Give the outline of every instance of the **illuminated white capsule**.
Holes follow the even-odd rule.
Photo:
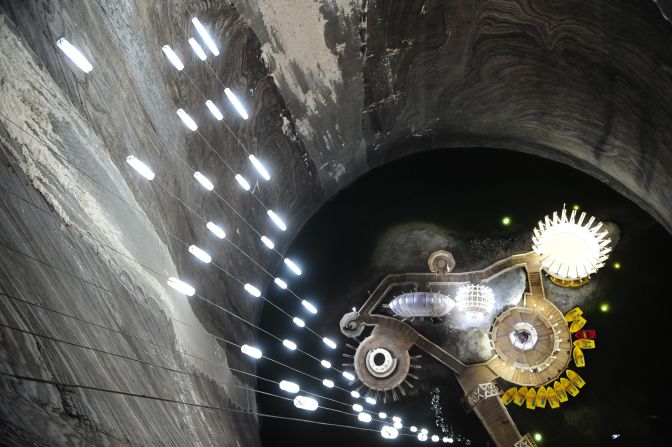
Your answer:
[[[283,231],[284,231],[288,228],[284,222],[274,211],[269,209],[267,212],[267,214],[269,217],[277,227]],[[301,274],[297,266],[298,271],[297,276]]]
[[[170,277],[167,282],[168,285],[179,292],[184,294],[188,296],[193,296],[195,293],[195,288],[190,285],[174,277]]]
[[[351,381],[355,380],[355,376],[351,373],[347,371],[343,371],[342,373],[343,377],[347,379],[349,381]]]
[[[194,245],[190,245],[188,251],[195,257],[201,261],[205,263],[210,263],[211,261],[211,256],[206,252],[200,248]]]
[[[381,430],[381,436],[386,439],[394,439],[398,437],[398,430],[393,427],[387,426],[383,426]]]
[[[286,289],[287,287],[287,283],[283,280],[281,278],[277,278],[277,276],[274,280],[274,283],[279,287],[282,289]]]
[[[322,382],[325,387],[329,388],[333,388],[334,386],[334,382],[331,380],[327,379],[323,379],[323,381]]]
[[[315,314],[318,312],[317,308],[311,303],[309,301],[303,300],[302,299],[302,304],[310,313]]]
[[[357,412],[362,412],[363,410],[363,406],[360,404],[356,403],[352,405],[353,410]]]
[[[410,431],[414,433],[417,432],[417,427],[415,426],[411,426],[410,429]]]
[[[321,365],[325,368],[330,369],[332,365],[331,364],[329,361],[325,360],[321,360]]]
[[[324,344],[325,344],[332,349],[336,349],[337,346],[336,343],[327,337],[324,337],[323,340]]]
[[[246,120],[250,117],[244,107],[238,98],[229,88],[225,88],[225,93],[229,100],[236,110],[241,117]]]
[[[92,71],[93,67],[86,57],[74,46],[68,41],[64,37],[57,40],[56,44],[71,61],[77,65],[80,69],[86,73]]]
[[[451,437],[447,437],[447,441],[445,442],[450,443],[452,444],[454,441],[455,440]]]
[[[297,396],[294,400],[294,405],[298,408],[303,409],[309,411],[315,411],[318,407],[318,402],[314,399],[310,397],[306,396]]]
[[[447,443],[449,442],[449,438],[447,437],[443,437],[442,440],[443,443]]]
[[[380,419],[385,419],[387,418],[387,414],[384,412],[379,412],[379,414],[378,415]]]
[[[220,121],[223,119],[223,115],[221,112],[211,100],[207,100],[205,104],[214,118]]]
[[[358,420],[362,422],[367,422],[365,423],[371,422],[372,418],[372,416],[368,413],[360,412],[358,415]]]
[[[291,259],[285,257],[284,262],[290,269],[294,273],[297,275],[301,275],[302,271],[301,270]]]
[[[427,434],[428,432],[429,431],[425,428],[423,428],[419,431],[422,433]]]
[[[422,442],[427,441],[428,437],[426,433],[422,432],[419,432],[417,436],[418,440]]]
[[[350,393],[353,398],[358,398],[360,397],[360,393],[357,391],[353,391],[355,390],[351,391],[351,393]]]
[[[270,180],[270,175],[268,171],[265,167],[254,155],[250,154],[248,158],[254,167],[261,176],[262,178],[266,180]]]
[[[299,392],[300,388],[299,385],[293,382],[282,380],[279,385],[280,389],[289,393],[295,394]]]
[[[245,344],[241,346],[241,352],[242,352],[247,355],[256,359],[258,359],[262,357],[262,351],[259,349],[255,347]]]
[[[137,171],[141,175],[147,179],[151,181],[155,178],[155,174],[149,167],[132,155],[129,155],[126,159],[127,163]]]
[[[238,174],[236,174],[235,177],[236,180],[239,184],[244,190],[249,191],[251,187],[249,183],[242,175]]]
[[[401,423],[401,418],[397,416],[393,416],[392,419],[394,422],[398,422]]]
[[[184,66],[182,62],[178,56],[172,49],[169,45],[163,45],[162,50],[167,57],[168,59],[175,68],[179,71],[183,70]]]
[[[394,422],[393,425],[396,429],[402,429],[403,425],[402,426],[401,422]]]
[[[226,234],[222,228],[212,222],[208,222],[206,225],[207,229],[220,239],[224,239],[226,236]]]
[[[219,56],[219,51],[217,46],[212,38],[205,28],[198,19],[199,18],[192,18],[192,22],[203,41],[214,56]]]
[[[431,440],[434,442],[438,442],[439,440],[439,436],[437,435],[432,435]]]
[[[198,128],[197,123],[196,125],[195,121],[181,108],[177,110],[177,113],[180,118],[187,127],[192,131],[196,131]]]
[[[255,297],[259,297],[262,295],[261,294],[260,290],[256,287],[248,283],[244,284],[244,289],[251,295]]]
[[[300,327],[304,327],[305,326],[305,322],[301,319],[297,317],[294,317],[293,319],[293,323],[298,326]]]
[[[374,405],[376,404],[376,400],[374,398],[370,397],[367,396],[365,399],[366,403],[368,403],[370,405]]]
[[[272,250],[273,248],[274,250],[274,243],[271,239],[264,235],[262,235],[261,238],[262,243],[268,248]]]
[[[197,41],[196,41],[193,37],[188,39],[188,42],[194,52],[200,60],[204,61],[207,59],[207,55]]]
[[[214,189],[214,184],[204,175],[201,172],[197,171],[194,173],[194,177],[206,190],[211,191]]]
[[[283,345],[290,350],[296,350],[297,346],[293,341],[286,339],[284,340],[283,341]]]

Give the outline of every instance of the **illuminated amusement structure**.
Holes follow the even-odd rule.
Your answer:
[[[372,329],[353,351],[352,362],[343,365],[355,367],[356,379],[350,385],[363,395],[382,402],[401,399],[415,386],[410,382],[418,378],[410,371],[419,355],[409,354],[412,348],[423,352],[454,372],[464,392],[464,404],[479,417],[497,446],[506,447],[535,446],[535,442],[528,433],[522,437],[505,406],[512,403],[531,409],[549,407],[553,409],[577,394],[586,383],[574,370],[567,369],[572,359],[577,369],[586,365],[583,350],[595,348],[594,331],[582,329],[586,322],[578,306],[564,315],[546,296],[543,283],[544,272],[556,286],[577,287],[584,284],[603,266],[611,249],[607,230],[601,222],[575,210],[568,214],[565,208],[540,222],[532,234],[533,251],[503,259],[482,270],[459,273],[452,272],[456,262],[450,253],[443,251],[432,253],[428,262],[431,273],[410,273],[389,275],[381,282],[359,310],[344,314],[340,323],[342,334],[357,340],[367,328]],[[441,318],[451,312],[471,326],[490,324],[488,332],[492,357],[484,363],[467,365],[417,331],[408,323],[415,318]],[[495,291],[486,283],[497,275],[518,268],[525,269],[528,286],[520,304],[506,306],[495,316]],[[420,442],[427,439],[426,433],[416,433]],[[449,297],[449,290],[457,289],[454,300]],[[409,285],[416,290],[408,292]]]

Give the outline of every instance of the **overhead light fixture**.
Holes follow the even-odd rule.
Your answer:
[[[297,347],[296,343],[290,340],[286,339],[284,339],[283,341],[283,345],[288,349],[291,350],[296,350],[297,348]]]
[[[333,388],[334,386],[334,382],[328,379],[323,379],[323,381],[322,382],[325,387],[329,388]]]
[[[423,442],[427,441],[428,438],[427,433],[423,432],[419,432],[421,433],[418,433],[417,438],[419,441]]]
[[[301,275],[302,273],[301,269],[299,268],[297,264],[293,262],[290,258],[286,258],[285,257],[284,262],[290,269],[293,273],[297,275]]]
[[[211,256],[206,252],[198,247],[194,245],[190,245],[188,249],[191,254],[195,257],[201,261],[205,263],[210,263],[211,261]]]
[[[372,416],[368,413],[360,412],[358,415],[358,420],[366,423],[371,422],[372,418]]]
[[[193,296],[195,293],[195,288],[190,285],[174,277],[170,277],[167,282],[168,285],[179,292],[184,294],[188,296]]]
[[[305,322],[301,319],[297,317],[294,317],[293,319],[293,323],[299,327],[303,327],[302,328],[305,326]]]
[[[293,382],[282,380],[279,384],[280,389],[289,393],[295,394],[299,392],[300,388],[299,385]]]
[[[396,422],[401,423],[401,418],[397,416],[393,416],[392,418],[393,422]]]
[[[337,346],[335,342],[329,338],[328,337],[324,337],[323,340],[324,344],[325,344],[332,349],[336,349]]]
[[[195,121],[181,108],[177,110],[177,113],[180,118],[187,127],[192,131],[196,131],[198,128],[197,123],[196,125]]]
[[[274,280],[274,282],[279,288],[283,289],[287,289],[287,283],[283,280],[280,278],[276,277]]]
[[[432,435],[431,440],[434,442],[438,442],[439,440],[439,436],[437,435]]]
[[[389,426],[383,426],[381,429],[381,436],[385,439],[396,439],[398,436],[398,430],[393,427]]]
[[[262,295],[261,294],[260,290],[256,287],[248,283],[244,284],[244,289],[251,295],[255,297],[259,297]]]
[[[208,222],[206,225],[207,229],[220,239],[224,239],[226,236],[226,234],[222,228],[212,222]]]
[[[197,171],[194,173],[194,177],[206,190],[211,191],[214,189],[214,184],[204,175],[201,172]]]
[[[73,45],[69,41],[64,38],[61,38],[57,40],[56,44],[71,61],[77,65],[80,69],[86,73],[92,72],[93,67],[86,57]]]
[[[343,377],[349,381],[353,381],[355,380],[355,376],[351,373],[347,371],[343,371],[342,373]]]
[[[363,406],[360,404],[356,403],[352,405],[353,410],[357,412],[362,412],[363,410]]]
[[[275,246],[273,241],[271,239],[264,235],[262,235],[261,238],[261,240],[266,247],[272,250]]]
[[[242,175],[238,174],[236,174],[235,177],[236,180],[239,184],[244,190],[249,191],[251,187],[249,183]]]
[[[387,418],[387,414],[384,412],[379,412],[379,414],[378,415],[380,419],[385,419]]]
[[[403,425],[402,426],[401,422],[396,422],[396,420],[393,424],[394,427],[398,429],[402,429]]]
[[[254,167],[261,176],[263,178],[268,181],[269,179],[270,181],[270,175],[268,171],[265,167],[254,155],[250,154],[249,157],[248,157]]]
[[[207,55],[197,41],[192,37],[188,39],[188,42],[194,52],[200,60],[204,61],[207,59]]]
[[[426,428],[422,428],[420,431],[421,433],[428,434],[428,430]]]
[[[212,38],[205,28],[198,19],[197,17],[192,18],[192,22],[203,41],[214,56],[219,56],[219,51],[217,46]]]
[[[241,352],[253,358],[258,359],[262,357],[262,351],[259,349],[255,347],[245,344],[241,346]]]
[[[126,159],[127,163],[137,171],[141,175],[147,179],[151,181],[155,178],[155,173],[145,164],[132,155],[129,155]]]
[[[219,109],[217,107],[211,100],[207,100],[206,103],[205,103],[210,112],[216,120],[220,121],[223,119],[223,115]]]
[[[297,408],[309,411],[314,411],[319,407],[318,402],[314,399],[310,397],[306,396],[297,396],[294,400],[294,404]]]
[[[273,222],[280,230],[284,231],[288,228],[284,222],[274,211],[269,209],[267,212],[267,214]],[[296,273],[299,274],[300,276],[300,273]]]
[[[163,53],[167,56],[168,59],[175,68],[179,71],[184,70],[184,65],[176,53],[172,49],[169,45],[164,45],[162,48]]]
[[[358,398],[360,397],[360,393],[358,391],[352,390],[354,391],[350,391],[352,392],[350,393],[353,398]]]
[[[411,426],[410,429],[410,431],[415,433],[416,431],[417,433],[417,427],[415,426]]]
[[[229,88],[225,88],[225,93],[229,100],[236,110],[241,117],[245,120],[249,119],[249,115],[238,98]]]
[[[376,404],[376,400],[374,398],[366,396],[365,401],[370,405],[374,405]]]
[[[317,314],[318,310],[317,309],[313,304],[306,300],[302,300],[302,304],[309,312],[313,314]]]
[[[331,364],[329,361],[323,359],[322,361],[321,359],[321,365],[325,368],[330,369],[332,365]]]

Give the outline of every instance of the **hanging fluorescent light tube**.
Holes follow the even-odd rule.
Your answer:
[[[302,300],[302,304],[309,312],[313,314],[317,314],[318,310],[317,309],[313,304],[308,301],[304,300]]]
[[[192,18],[192,22],[203,41],[209,49],[211,53],[215,56],[219,56],[219,51],[214,41],[201,23],[196,17]]]
[[[363,406],[357,403],[356,403],[352,405],[353,410],[357,412],[362,412],[363,410]]]
[[[251,187],[249,183],[242,175],[238,174],[236,174],[235,177],[236,180],[239,184],[244,190],[249,191]]]
[[[365,401],[370,405],[374,405],[376,404],[376,400],[374,398],[366,396]]]
[[[355,380],[355,376],[351,373],[347,371],[343,371],[342,373],[343,377],[347,379],[349,381],[351,381]]]
[[[274,280],[274,283],[279,287],[282,289],[287,289],[287,283],[283,280],[281,278],[277,278],[277,276]]]
[[[297,275],[301,275],[302,273],[301,269],[289,258],[284,258],[284,262],[290,269],[294,273]]]
[[[201,172],[197,171],[194,173],[194,177],[206,190],[211,191],[215,188],[212,182],[204,175]]]
[[[207,55],[197,41],[192,37],[188,39],[188,42],[194,52],[201,61],[205,61],[207,59]]]
[[[372,418],[372,416],[368,413],[360,412],[358,415],[358,420],[366,423],[371,422]]]
[[[177,113],[180,118],[187,127],[192,131],[196,131],[198,128],[197,123],[196,125],[195,121],[181,108],[177,110]]]
[[[59,38],[56,43],[56,44],[71,61],[77,65],[80,69],[86,73],[92,72],[93,67],[86,57],[77,48],[64,38]]]
[[[410,431],[414,433],[417,432],[417,427],[415,426],[411,426],[410,429]]]
[[[334,382],[328,379],[323,379],[323,381],[322,382],[325,387],[329,388],[333,388],[334,386]]]
[[[293,323],[299,327],[303,327],[302,328],[305,326],[305,322],[301,319],[297,317],[294,317],[293,319]]]
[[[350,393],[353,398],[358,398],[360,397],[360,393],[358,391],[352,390],[354,391],[350,391],[352,392]]]
[[[262,357],[262,351],[259,349],[255,347],[245,344],[241,346],[241,352],[242,352],[247,355],[256,359],[258,359]]]
[[[329,361],[325,360],[321,360],[321,365],[325,368],[330,369],[332,365],[331,364]]]
[[[315,399],[305,396],[297,396],[294,400],[294,404],[297,408],[302,409],[309,411],[315,411],[318,407],[318,403]]]
[[[431,438],[432,442],[438,442],[439,440],[439,436],[437,435],[432,435]]]
[[[332,349],[336,349],[337,346],[336,343],[327,337],[324,337],[323,340],[324,344],[325,344]]]
[[[167,282],[168,285],[179,292],[184,294],[188,296],[193,296],[195,293],[195,288],[190,285],[174,277],[170,277]]]
[[[402,426],[401,422],[394,422],[393,425],[394,428],[398,429],[402,429],[403,428],[403,424]]]
[[[250,154],[248,158],[254,167],[261,176],[266,180],[270,180],[270,175],[268,171],[265,167],[254,155]]]
[[[207,100],[205,104],[214,118],[220,121],[223,119],[223,115],[221,112],[211,100]]]
[[[296,350],[297,346],[293,341],[286,339],[284,340],[283,341],[283,345],[290,350]]]
[[[198,247],[194,245],[190,245],[192,246],[189,246],[189,251],[192,255],[206,264],[211,262],[211,257],[209,254]]]
[[[212,222],[208,222],[206,225],[207,229],[220,239],[224,239],[226,236],[226,234],[222,228]]]
[[[255,297],[260,297],[261,295],[261,293],[259,289],[252,285],[248,283],[247,282],[244,286],[244,289],[251,295]]]
[[[236,110],[241,117],[246,120],[250,117],[244,107],[238,98],[229,88],[225,88],[225,93],[229,100]]]
[[[298,384],[289,381],[283,380],[282,380],[279,385],[280,389],[289,393],[295,394],[299,392],[300,388]]]
[[[184,65],[179,57],[172,49],[169,45],[164,45],[162,48],[163,53],[167,56],[168,59],[175,68],[179,71],[184,70]]]
[[[132,155],[129,155],[126,159],[127,163],[137,171],[141,175],[147,179],[151,181],[155,178],[155,174],[149,167]]]
[[[392,418],[393,422],[401,423],[401,418],[397,416],[393,416]]]
[[[381,429],[381,436],[385,439],[396,439],[398,436],[398,430],[393,427],[389,426],[383,426]]]
[[[272,210],[268,209],[267,214],[277,227],[283,231],[287,229],[286,225],[282,219]],[[300,276],[300,273],[296,273],[299,274]]]
[[[378,415],[380,419],[385,419],[387,418],[387,414],[384,412],[380,412]]]
[[[274,250],[274,244],[272,240],[266,236],[262,234],[261,239],[261,240],[266,247],[272,250],[273,248]]]

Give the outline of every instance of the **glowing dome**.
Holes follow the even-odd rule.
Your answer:
[[[485,315],[489,313],[493,310],[495,302],[494,293],[490,287],[478,285],[464,285],[458,289],[455,301],[458,310],[465,313],[468,320],[472,322],[479,322],[483,319]]]
[[[608,234],[606,230],[599,232],[603,226],[602,222],[595,223],[595,217],[591,217],[588,221],[584,223],[587,216],[583,211],[577,221],[575,209],[568,218],[566,210],[563,208],[560,216],[554,211],[552,219],[547,216],[538,225],[534,230],[533,243],[533,249],[541,258],[542,267],[549,275],[561,283],[570,282],[562,285],[576,285],[585,282],[589,276],[603,266],[608,254],[612,250],[609,246],[611,239],[607,238]]]

